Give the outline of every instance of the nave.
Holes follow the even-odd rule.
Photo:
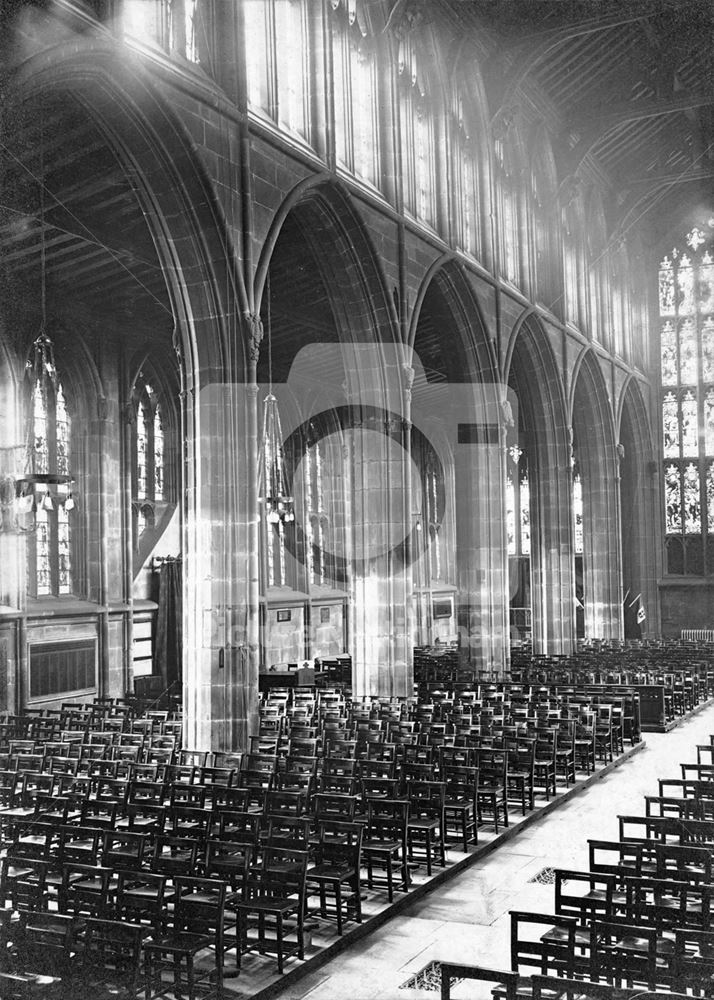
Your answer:
[[[493,852],[389,921],[379,933],[364,940],[292,986],[273,995],[283,1000],[424,1000],[438,995],[438,981],[430,990],[403,988],[405,983],[434,961],[464,963],[506,970],[510,968],[510,909],[552,913],[554,887],[533,880],[544,868],[588,871],[588,838],[618,840],[618,814],[644,814],[644,796],[656,794],[660,777],[680,777],[680,762],[696,760],[696,745],[708,743],[714,728],[714,706],[709,706],[668,733],[646,733],[643,748],[582,792],[532,824]],[[453,1000],[491,998],[491,985],[465,981],[452,987]]]

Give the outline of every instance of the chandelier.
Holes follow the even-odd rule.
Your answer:
[[[266,293],[267,303],[267,337],[269,380],[269,389],[264,401],[262,434],[259,459],[258,484],[258,500],[263,503],[266,519],[269,524],[283,524],[293,522],[295,518],[293,497],[289,495],[281,424],[277,399],[273,393],[272,374],[272,344],[270,279],[269,272]]]
[[[54,463],[51,459],[48,443],[44,436],[49,423],[47,418],[57,405],[59,384],[52,343],[43,329],[33,344],[32,354],[26,366],[31,375],[31,389],[25,443],[23,470],[16,478],[15,520],[17,529],[23,532],[34,532],[37,527],[37,510],[52,511],[58,503],[64,506],[65,511],[71,511],[75,505],[72,492],[67,489],[73,483],[73,479],[67,467],[67,454],[60,441],[56,442]],[[43,419],[40,427],[35,424],[38,413]]]
[[[270,390],[264,400],[263,411],[263,430],[261,444],[259,474],[259,500],[263,502],[267,521],[272,524],[283,523],[294,521],[293,497],[289,495],[288,489],[280,419],[277,400]]]

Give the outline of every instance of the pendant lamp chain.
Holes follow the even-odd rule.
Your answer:
[[[271,300],[270,274],[268,270],[266,285],[267,304],[266,310],[269,390],[264,400],[263,417],[263,429],[260,453],[259,474],[259,499],[264,502],[266,518],[269,524],[288,523],[294,521],[293,497],[288,494],[286,467],[281,424],[277,401],[273,391]]]
[[[32,354],[25,365],[31,379],[25,440],[24,470],[16,479],[15,525],[18,531],[33,532],[37,530],[37,510],[53,511],[58,503],[68,512],[75,508],[72,491],[67,492],[74,480],[66,467],[66,450],[63,463],[58,463],[58,455],[50,455],[47,438],[49,421],[55,419],[60,387],[54,356],[53,344],[47,333],[45,201],[44,149],[44,123],[41,115],[39,182],[41,315],[40,331],[32,346]],[[43,428],[39,433],[34,419],[39,412]],[[50,486],[61,487],[53,497]]]

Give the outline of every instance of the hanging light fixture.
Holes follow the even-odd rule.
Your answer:
[[[32,346],[32,353],[26,364],[31,382],[22,473],[16,477],[15,524],[20,532],[31,532],[37,530],[37,510],[52,511],[60,503],[67,512],[75,508],[73,493],[66,488],[74,481],[66,465],[67,457],[59,447],[55,447],[53,456],[46,441],[35,426],[35,416],[38,411],[45,419],[44,434],[48,423],[48,415],[56,411],[59,383],[52,342],[46,332],[46,265],[44,187],[44,159],[41,133],[40,140],[40,178],[39,183],[41,290],[41,329]],[[66,487],[63,491],[52,493],[51,487]]]
[[[258,499],[263,503],[266,519],[269,524],[289,523],[295,521],[293,497],[288,492],[286,466],[281,425],[277,399],[273,393],[272,372],[272,345],[270,277],[268,273],[267,286],[267,336],[269,379],[269,388],[263,404],[263,425],[259,460]]]

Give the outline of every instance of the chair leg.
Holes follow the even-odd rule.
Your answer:
[[[338,936],[342,936],[342,900],[341,885],[338,879],[335,884],[335,896],[336,914],[337,930]]]
[[[283,921],[282,914],[278,912],[276,920],[276,935],[277,939],[276,943],[278,967],[279,974],[283,974],[284,961],[283,960]]]

